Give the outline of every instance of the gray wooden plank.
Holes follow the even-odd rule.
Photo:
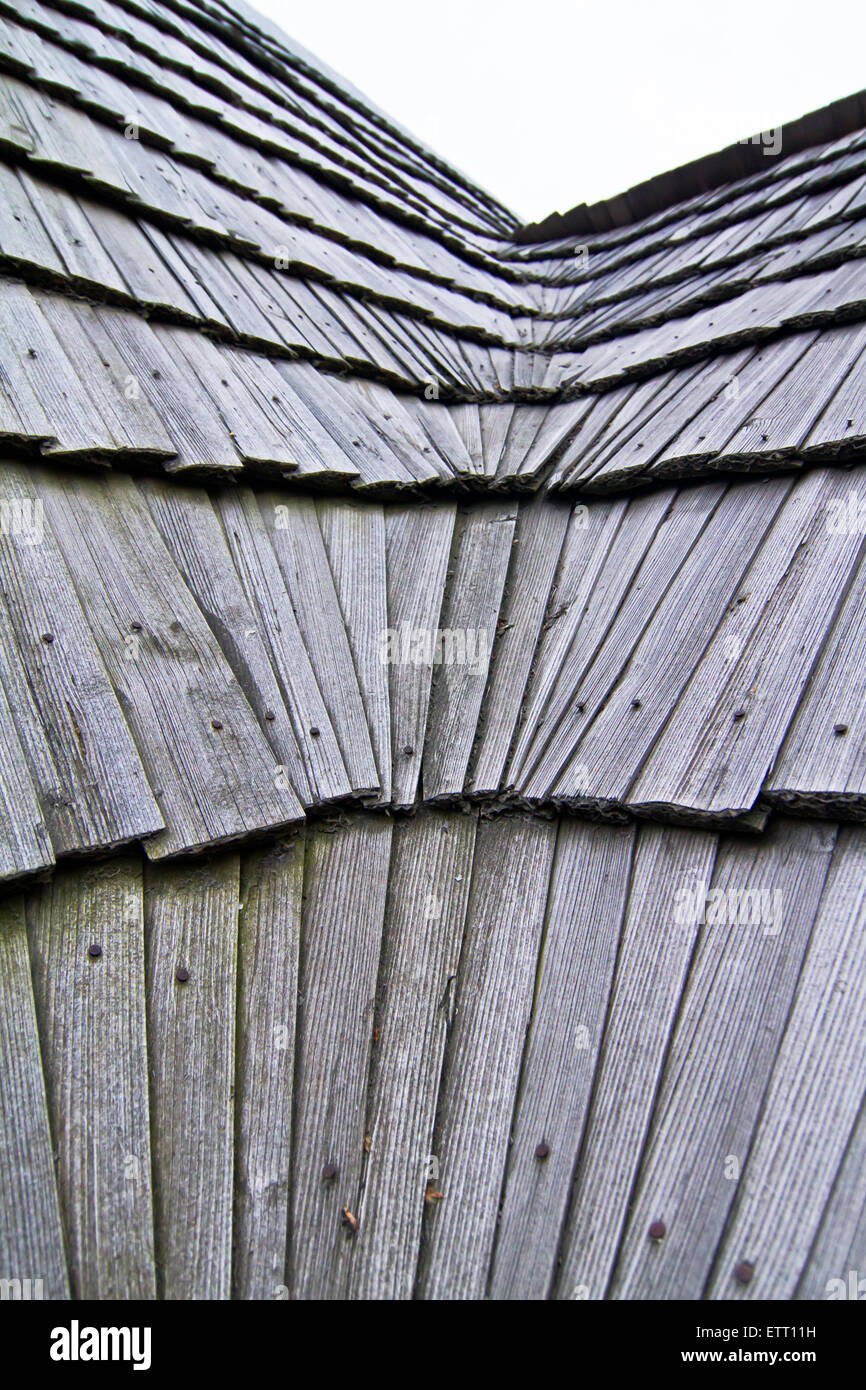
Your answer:
[[[560,1299],[603,1299],[614,1265],[672,1031],[697,932],[697,924],[686,923],[670,930],[674,888],[709,879],[716,851],[716,838],[708,833],[642,826],[633,859],[627,908],[605,1028],[602,1053],[578,1161],[555,1294]]]
[[[124,378],[133,380],[129,390],[137,390],[152,406],[172,443],[177,456],[166,463],[166,469],[173,472],[202,468],[212,472],[221,470],[236,471],[241,468],[241,459],[218,412],[210,401],[204,399],[190,372],[183,373],[146,320],[121,309],[96,308],[97,317],[110,338],[121,361],[126,367]]]
[[[319,423],[331,454],[335,454],[338,462],[348,461],[359,473],[359,483],[368,486],[387,484],[404,485],[413,481],[403,464],[390,448],[385,437],[373,429],[367,416],[338,382],[304,364],[289,362],[278,362],[277,367],[280,374]]]
[[[387,666],[383,659],[383,644],[386,640],[387,610],[386,544],[384,510],[380,505],[348,499],[322,499],[317,500],[317,515],[354,663],[376,765],[379,788],[379,800],[384,803],[391,799],[391,720]]]
[[[696,461],[709,459],[722,453],[730,440],[747,419],[763,416],[762,403],[782,378],[796,381],[796,363],[814,340],[814,333],[792,335],[759,348],[755,355],[732,381],[730,389],[713,398],[694,418],[683,427],[655,462],[659,470],[676,461]]]
[[[403,399],[387,388],[376,382],[356,377],[351,384],[351,393],[368,419],[373,432],[381,436],[389,448],[400,460],[408,475],[419,485],[451,477],[451,470],[433,446],[428,432],[424,430],[411,411],[404,408]]]
[[[817,1234],[862,1103],[866,1065],[866,932],[866,835],[860,826],[841,829],[790,1015],[741,1184],[738,1203],[726,1231],[706,1293],[712,1299],[789,1299],[793,1296]],[[742,1260],[754,1265],[753,1277],[747,1285],[736,1281],[732,1271]]]
[[[239,909],[235,1179],[233,1297],[245,1299],[284,1298],[288,1216],[299,947],[305,842],[300,835],[289,844],[242,856]]]
[[[162,829],[164,821],[151,792],[139,755],[78,599],[73,581],[47,517],[46,481],[39,484],[26,466],[8,463],[0,476],[0,504],[12,532],[0,541],[0,646],[7,693],[15,722],[40,799],[54,854],[119,845]],[[52,476],[47,486],[52,491],[65,491],[65,482]]]
[[[863,1300],[863,1271],[866,1264],[866,1194],[863,1183],[863,1173],[866,1166],[866,1100],[864,1100],[835,1180],[818,1232],[796,1291],[797,1299]]]
[[[490,1289],[491,1298],[528,1300],[547,1298],[555,1273],[560,1232],[566,1215],[577,1155],[600,1051],[611,985],[628,892],[635,829],[602,827],[563,818],[559,827],[537,990],[513,1128]],[[542,1161],[535,1154],[542,1142],[549,1152]]]
[[[483,447],[480,408],[472,402],[448,406],[448,412],[462,439],[465,449],[473,463],[473,471],[478,474],[485,474],[485,460]],[[504,409],[510,410],[509,406]]]
[[[479,406],[481,446],[485,476],[491,478],[497,475],[514,413],[518,407],[509,403],[490,403]]]
[[[754,804],[844,597],[865,541],[861,534],[826,535],[825,518],[829,503],[835,499],[844,504],[855,485],[851,478],[829,470],[817,470],[800,477],[744,577],[738,599],[726,613],[666,727],[628,796],[632,805],[671,805],[704,811],[747,810]]]
[[[350,794],[352,786],[332,724],[298,625],[282,573],[268,535],[256,495],[247,489],[220,492],[213,499],[247,602],[258,616],[257,625],[268,645],[271,662],[280,682],[285,702],[291,714],[295,739],[301,756],[313,801],[324,802]]]
[[[235,1059],[239,894],[239,857],[231,853],[197,864],[149,866],[145,883],[145,930],[149,1059],[150,1064],[157,1264],[160,1297],[171,1300],[230,1298],[231,1285]]]
[[[37,789],[34,784],[24,751],[19,741],[4,685],[6,674],[0,664],[0,880],[12,879],[54,864],[54,856]],[[0,663],[3,663],[2,647],[0,649]]]
[[[628,654],[612,688],[593,689],[592,674],[581,696],[585,712],[577,731],[571,759],[554,784],[554,795],[578,795],[606,802],[624,801],[637,772],[667,720],[729,605],[734,601],[745,571],[791,492],[791,479],[781,478],[763,482],[748,482],[729,488],[709,516],[705,527],[682,562],[632,652]]]
[[[448,1045],[434,1145],[440,1168],[438,1187],[444,1197],[428,1210],[417,1295],[429,1299],[481,1299],[485,1295],[526,1031],[530,1020],[556,830],[553,824],[516,817],[484,823],[479,827],[465,938],[455,994],[455,1014]]]
[[[860,805],[866,786],[866,760],[864,756],[864,735],[866,728],[866,566],[861,559],[832,629],[799,704],[782,747],[764,786],[767,799],[775,803],[821,807],[838,804],[840,809]],[[832,534],[841,529],[859,527],[860,494],[857,484],[847,495],[831,503],[826,512],[827,541],[816,537],[816,543],[833,545]]]
[[[527,754],[521,777],[521,788],[532,797],[548,797],[586,722],[610,692],[644,630],[650,625],[660,603],[698,537],[707,525],[724,491],[718,484],[712,484],[677,494],[663,511],[658,508],[663,494],[652,493],[643,505],[631,504],[610,548],[585,615],[579,611],[574,615],[578,625],[542,715],[543,724]],[[563,642],[575,619],[568,612],[562,638]],[[581,577],[585,587],[589,574]]]
[[[462,793],[479,718],[511,552],[518,506],[513,502],[480,502],[459,515],[451,575],[440,617],[440,627],[433,658],[435,668],[423,758],[423,794],[425,799]]]
[[[305,905],[302,925],[291,1202],[289,1232],[288,1286],[292,1299],[345,1299],[350,1266],[351,1229],[344,1224],[344,1209],[357,1220],[363,1159],[370,1056],[373,1045],[374,1009],[384,917],[392,830],[389,820],[363,815],[342,826],[317,829],[309,834],[305,862]]]
[[[738,459],[765,455],[774,456],[795,451],[801,446],[862,353],[866,339],[866,327],[843,325],[820,334],[797,362],[796,367],[762,401],[754,419],[748,420],[726,444],[723,453],[726,458]]]
[[[549,722],[548,705],[565,671],[586,669],[626,590],[634,565],[645,551],[674,494],[668,492],[662,504],[661,497],[582,504],[571,510],[554,581],[547,599],[547,616],[543,622],[506,775],[511,786],[520,778],[528,755],[544,723]]]
[[[326,705],[355,793],[378,791],[378,775],[356,671],[313,498],[268,491],[257,495],[265,526],[279,564],[305,646]]]
[[[396,805],[411,805],[415,798],[421,763],[433,669],[433,642],[438,627],[457,511],[452,504],[416,505],[386,507],[385,516],[387,571],[388,625],[386,655],[389,672],[393,766],[392,775],[392,799]]]
[[[132,480],[115,474],[103,484],[76,475],[61,489],[48,487],[43,469],[34,474],[46,504],[45,511],[74,579],[83,608],[133,734],[167,827],[146,842],[150,858],[188,851],[303,818],[301,806],[290,787],[276,773],[272,755],[238,683],[163,542],[142,497]]]
[[[470,815],[423,813],[395,826],[379,988],[378,1033],[373,1053],[369,1130],[370,1140],[359,1212],[360,1228],[352,1244],[349,1295],[352,1299],[411,1299],[427,1190],[438,1190],[437,1161],[433,1148],[435,1110],[450,1015],[450,993],[457,974],[471,877],[476,822]]]
[[[180,488],[173,483],[144,478],[139,485],[160,533],[240,684],[273,753],[276,765],[285,769],[289,782],[304,806],[311,805],[313,797],[292,724],[270,656],[270,649],[233,563],[223,528],[206,490],[193,487]]]
[[[656,1109],[652,1135],[642,1165],[611,1295],[623,1299],[700,1299],[727,1218],[737,1198],[739,1176],[746,1164],[755,1126],[785,1026],[835,846],[836,828],[823,824],[779,820],[761,837],[722,842],[711,880],[706,881],[710,905],[681,897],[678,907],[700,917],[698,948],[684,993]],[[649,1225],[661,1219],[667,1227],[662,1243],[648,1240]]]
[[[60,873],[27,903],[30,955],[57,1166],[58,1187],[65,1227],[73,1298],[152,1299],[156,1296],[147,1041],[145,1015],[144,935],[141,860],[138,854]]]
[[[404,407],[420,424],[440,456],[446,463],[451,473],[457,476],[474,473],[477,468],[467,449],[462,436],[453,421],[450,409],[436,400],[429,400],[420,396],[407,395],[401,398]]]
[[[31,426],[37,434],[50,436],[50,451],[91,454],[95,451],[113,451],[115,443],[101,412],[86,391],[34,297],[24,284],[4,279],[0,293],[0,342],[3,354],[5,391],[18,411],[31,418],[33,397],[38,403],[38,412]],[[47,431],[41,424],[40,415],[48,419]]]
[[[510,565],[501,613],[494,642],[490,674],[481,712],[496,712],[481,720],[467,787],[474,792],[493,792],[500,786],[529,678],[533,659],[571,514],[570,505],[540,498],[519,506]]]
[[[99,410],[119,451],[164,460],[173,458],[175,448],[148,396],[136,387],[136,381],[93,307],[80,301],[56,295],[33,293],[33,297],[76,370],[95,411]]]
[[[61,1220],[28,949],[24,897],[5,898],[0,905],[0,1053],[4,1059],[0,1082],[0,1180],[4,1194],[0,1226],[0,1279],[28,1281],[31,1293],[40,1286],[42,1298],[61,1300],[69,1297],[64,1235]]]

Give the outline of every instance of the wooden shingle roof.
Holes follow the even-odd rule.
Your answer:
[[[773,156],[712,162],[606,210],[520,230],[513,216],[246,7],[205,0],[0,0],[0,1177],[0,1279],[43,1278],[48,1297],[651,1298],[811,1297],[866,1258],[857,1174],[863,1151],[866,654],[866,130],[855,99],[804,121]],[[748,1289],[731,1275],[743,1259],[756,1266]]]

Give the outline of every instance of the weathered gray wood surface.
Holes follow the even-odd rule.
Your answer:
[[[641,829],[634,857],[627,909],[605,1025],[605,1043],[579,1156],[555,1294],[564,1299],[599,1299],[607,1291],[641,1158],[665,1058],[697,933],[697,923],[674,923],[676,890],[709,879],[716,850],[715,836],[652,826]]]
[[[19,736],[27,751],[55,854],[113,846],[160,831],[164,824],[137,751],[50,524],[45,490],[24,465],[5,465],[0,482],[0,500],[9,507],[9,515],[31,523],[0,541],[0,643],[5,683]],[[57,489],[58,480],[52,477],[48,488]]]
[[[252,712],[217,643],[169,555],[140,493],[130,479],[113,478],[103,484],[78,479],[61,489],[50,486],[44,473],[38,475],[49,519],[69,567],[100,652],[128,720],[152,787],[167,827],[147,842],[148,854],[159,857],[232,839],[254,829],[299,820],[302,807],[287,782],[280,787],[272,756]]]
[[[239,916],[237,1033],[237,1073],[235,1091],[235,1194],[233,1240],[233,1297],[249,1299],[284,1298],[289,1195],[299,947],[304,867],[304,841],[300,836],[284,847],[246,854],[241,861]]]
[[[475,866],[455,1006],[434,1141],[443,1199],[428,1210],[417,1293],[424,1298],[479,1299],[485,1296],[507,1154],[514,1101],[532,1003],[556,835],[554,825],[519,817],[481,825],[477,836]]]
[[[629,887],[635,829],[598,827],[576,822],[560,823],[550,886],[547,920],[532,1020],[520,1082],[489,1294],[498,1299],[546,1299],[554,1277],[559,1239],[565,1216],[594,1076],[602,1044],[607,1008]],[[535,1156],[539,1143],[550,1151],[543,1160]]]
[[[48,1299],[69,1298],[67,1263],[55,1175],[53,1149],[29,961],[24,896],[7,898],[0,903],[0,1102],[0,1181],[4,1195],[0,1216],[0,1279],[41,1280],[43,1296]]]
[[[424,749],[423,794],[426,800],[462,792],[488,677],[490,659],[512,547],[517,508],[515,503],[481,503],[459,520],[452,574],[440,618],[442,637],[435,650],[434,661],[440,660],[434,671],[427,732]]]
[[[345,1298],[350,1269],[352,1235],[342,1218],[344,1208],[357,1220],[367,1119],[368,1081],[392,832],[389,820],[371,816],[354,818],[352,824],[312,831],[306,850],[305,903],[302,930],[292,1164],[293,1176],[289,1232],[288,1284],[291,1298]],[[322,1174],[327,1164],[336,1170],[330,1179]]]
[[[228,853],[198,865],[161,865],[148,868],[145,893],[149,1065],[153,1122],[153,1163],[156,1228],[156,1252],[160,1297],[167,1299],[229,1299],[231,1291],[234,1144],[234,1117],[239,891],[239,858]],[[185,982],[177,978],[178,970],[189,972]]]
[[[352,1244],[349,1296],[354,1299],[409,1299],[412,1295],[427,1194],[439,1192],[438,1156],[432,1151],[435,1108],[457,974],[471,878],[475,836],[475,818],[454,814],[423,813],[395,827],[377,1008],[378,1037],[373,1050],[369,1114],[370,1144],[359,1211],[360,1229]]]
[[[385,508],[389,631],[393,636],[393,650],[389,668],[393,765],[392,780],[392,799],[397,806],[411,805],[415,798],[421,764],[433,670],[430,652],[438,628],[454,529],[455,509],[451,504]]]
[[[701,925],[695,959],[683,995],[655,1113],[655,1119],[612,1286],[612,1296],[625,1299],[693,1299],[701,1296],[726,1221],[736,1198],[760,1109],[783,1033],[835,845],[835,828],[808,822],[782,822],[761,837],[723,842],[708,889],[728,895],[720,908],[707,907],[707,925]],[[668,1230],[660,1245],[647,1239],[651,1223],[663,1220]]]
[[[298,623],[302,639],[312,665],[335,731],[354,792],[363,793],[378,791],[377,772],[357,676],[313,499],[309,497],[286,497],[278,493],[259,494],[259,503]]]
[[[28,932],[41,1045],[57,1165],[58,1187],[66,1234],[72,1295],[77,1298],[148,1299],[156,1296],[145,988],[141,863],[132,855],[83,869],[64,870],[28,902]]]
[[[861,830],[847,827],[840,832],[800,979],[741,1185],[740,1197],[720,1249],[707,1293],[710,1298],[792,1298],[816,1236],[862,1102],[866,1069],[866,1030],[862,1028],[866,998],[864,917],[866,913],[866,845]],[[751,1284],[742,1286],[731,1277],[734,1266],[743,1259],[755,1265]]]
[[[484,704],[496,716],[483,718],[478,734],[479,741],[473,756],[473,770],[468,785],[476,792],[495,791],[500,784],[519,715],[570,515],[568,504],[545,504],[522,505],[517,516],[511,561],[493,650],[492,663]]]
[[[390,800],[392,756],[388,671],[384,656],[388,621],[385,524],[383,508],[375,505],[362,505],[353,501],[322,499],[317,504],[317,514],[354,663],[376,765],[379,787],[378,800],[385,804]]]

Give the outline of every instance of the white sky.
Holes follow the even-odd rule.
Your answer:
[[[431,4],[394,0],[250,0],[253,5],[372,99],[378,106],[528,221],[618,193],[646,178],[866,87],[866,6],[862,0],[774,0],[761,4],[739,0],[619,0],[590,4],[560,0],[437,0]]]

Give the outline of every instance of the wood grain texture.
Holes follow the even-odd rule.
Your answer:
[[[863,926],[866,907],[866,835],[860,826],[841,829],[789,1018],[741,1184],[739,1200],[720,1249],[706,1292],[711,1299],[791,1298],[814,1241],[861,1106],[866,1065],[866,1032],[861,1025],[866,1005]],[[748,1286],[737,1285],[731,1273],[741,1259],[754,1263],[754,1278]]]
[[[0,1078],[0,1180],[4,1194],[0,1223],[0,1279],[41,1280],[45,1299],[65,1299],[69,1297],[67,1265],[55,1174],[54,1160],[29,959],[24,897],[11,897],[0,902],[0,1054],[4,1059]]]
[[[58,1187],[67,1240],[72,1297],[107,1299],[150,1299],[156,1296],[143,932],[141,857],[131,855],[95,866],[58,872],[50,884],[27,900],[28,931],[37,1011],[57,1167]],[[91,945],[102,948],[98,957],[90,954]]]
[[[159,865],[148,868],[145,887],[148,1036],[153,1124],[153,1159],[159,1296],[169,1300],[230,1298],[231,1288],[235,1064],[239,891],[239,857],[226,854],[200,864]],[[176,979],[179,968],[189,973],[185,983]]]
[[[273,753],[276,766],[285,768],[289,781],[304,806],[311,804],[313,798],[293,726],[271,658],[267,636],[261,631],[257,608],[249,601],[235,566],[219,516],[205,489],[177,486],[148,478],[139,484],[160,533],[240,684]]]
[[[280,787],[271,753],[239,685],[164,544],[140,493],[129,478],[114,477],[102,484],[77,477],[60,489],[40,473],[39,482],[49,520],[75,581],[81,603],[135,739],[167,828],[146,842],[147,854],[157,858],[236,838],[250,831],[300,820],[303,810],[287,782]]]
[[[629,796],[634,805],[674,805],[705,811],[750,809],[781,746],[790,721],[852,579],[864,541],[860,534],[825,535],[825,520],[829,502],[847,498],[852,482],[827,470],[815,470],[799,480],[745,574],[737,601],[729,608]]]
[[[379,788],[378,800],[384,803],[390,801],[392,756],[388,670],[383,658],[383,647],[388,623],[387,604],[386,542],[384,512],[381,506],[342,499],[320,499],[317,503],[317,514],[352,655],[375,759]]]
[[[351,1299],[411,1299],[427,1192],[438,1190],[437,1158],[433,1151],[433,1132],[437,1097],[470,886],[475,838],[475,818],[456,814],[420,813],[418,817],[395,826],[377,1007],[378,1040],[374,1046],[369,1115],[370,1144],[359,1211],[360,1229],[351,1246],[350,1295]]]
[[[709,878],[716,853],[717,838],[705,832],[680,831],[653,826],[641,828],[633,860],[628,903],[605,1026],[605,1039],[578,1161],[555,1294],[560,1299],[603,1299],[610,1280],[655,1101],[667,1049],[697,934],[697,923],[674,923],[675,896],[678,889]]]
[[[434,672],[423,764],[423,795],[426,800],[462,793],[487,681],[490,659],[512,547],[517,510],[516,503],[477,503],[458,522],[453,568],[440,618],[441,637],[434,651]]]
[[[33,772],[55,854],[116,846],[162,829],[164,824],[131,734],[76,593],[74,584],[50,524],[44,491],[24,465],[5,465],[0,483],[0,502],[8,516],[29,519],[31,525],[0,540],[0,642],[6,687],[18,732]],[[52,491],[62,484],[52,475],[49,486]]]
[[[493,648],[490,671],[468,785],[475,792],[495,791],[500,785],[529,679],[534,655],[570,517],[568,504],[545,501],[521,505],[517,518],[510,566],[505,586],[505,593]]]
[[[440,1168],[439,1188],[444,1198],[428,1210],[417,1295],[427,1299],[479,1299],[485,1296],[526,1031],[529,1025],[556,833],[553,825],[520,817],[483,823],[477,835],[473,880],[455,998],[455,1015],[448,1046],[434,1145]]]
[[[863,1102],[822,1217],[821,1224],[797,1286],[796,1299],[862,1299],[864,1289],[862,1283],[866,1261],[866,1196],[863,1184],[863,1173],[866,1166],[866,1101]],[[852,1269],[856,1273],[852,1282],[851,1276]]]
[[[298,623],[301,635],[332,722],[354,793],[378,792],[377,772],[358,679],[313,499],[268,492],[258,498],[266,529],[274,549]]]
[[[300,836],[287,845],[243,855],[241,862],[238,975],[233,1298],[272,1299],[283,1296],[287,1242],[299,948],[303,883],[304,841]]]
[[[603,1037],[606,1013],[629,886],[635,828],[600,827],[563,819],[559,827],[535,1001],[513,1127],[489,1296],[509,1300],[546,1299],[554,1277],[560,1233],[565,1219],[578,1150]],[[550,1153],[542,1162],[535,1156],[539,1143],[545,1143]]]
[[[389,668],[393,767],[392,778],[392,801],[399,806],[410,806],[415,799],[421,764],[433,670],[432,648],[439,621],[454,530],[455,510],[453,504],[417,505],[388,507],[385,512],[389,636],[392,635],[393,650]]]
[[[780,821],[761,837],[723,841],[708,888],[712,896],[700,927],[694,963],[685,988],[654,1117],[653,1132],[645,1155],[611,1293],[621,1299],[700,1299],[748,1157],[753,1133],[784,1029],[835,845],[835,828],[813,823]],[[668,1230],[660,1245],[648,1241],[650,1223],[663,1219]]]
[[[392,828],[388,819],[360,815],[346,825],[315,830],[309,834],[305,862],[305,901],[302,927],[293,1138],[288,1284],[292,1299],[340,1299],[345,1297],[352,1253],[346,1248],[352,1237],[341,1218],[344,1207],[357,1218],[363,1165],[370,1056],[373,1045],[374,1009],[384,920]],[[336,1170],[331,1181],[323,1177],[323,1168],[330,1163]]]
[[[352,785],[332,723],[298,624],[296,616],[255,495],[246,489],[230,493],[220,492],[214,500],[246,599],[258,620],[257,625],[268,645],[271,662],[280,682],[285,703],[291,714],[293,731],[313,801],[326,802],[349,795]]]

